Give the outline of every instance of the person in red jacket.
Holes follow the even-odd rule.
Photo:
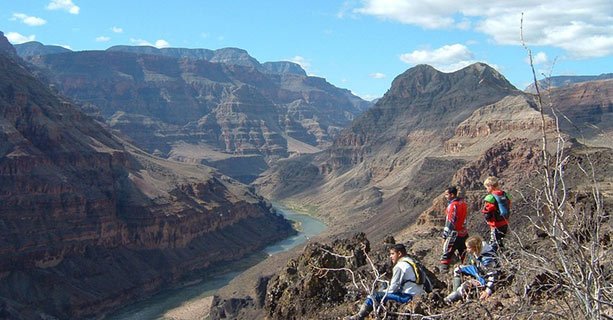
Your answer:
[[[484,207],[481,211],[486,221],[490,227],[490,245],[496,250],[504,248],[503,244],[503,240],[508,231],[508,221],[511,204],[511,196],[507,193],[499,189],[499,182],[497,177],[490,176],[483,182],[489,194],[484,198]]]
[[[441,257],[439,269],[442,272],[446,272],[449,268],[449,266],[456,251],[457,251],[457,256],[461,262],[462,261],[466,248],[465,242],[468,236],[468,232],[465,226],[467,211],[467,206],[464,200],[458,197],[458,191],[456,187],[450,187],[445,190],[444,196],[449,202],[445,212],[446,214],[445,226],[442,235],[444,240],[443,249],[443,253]]]

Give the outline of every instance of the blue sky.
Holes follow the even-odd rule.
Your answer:
[[[429,64],[444,72],[451,72],[478,61],[487,63],[497,69],[518,88],[523,89],[532,79],[525,49],[520,44],[520,29],[522,13],[524,39],[533,53],[537,73],[549,75],[594,75],[613,72],[613,0],[491,0],[487,2],[474,0],[434,0],[428,1],[406,0],[312,0],[308,1],[274,0],[259,1],[247,0],[200,1],[192,0],[149,0],[145,1],[125,0],[86,1],[82,0],[0,0],[0,29],[13,45],[34,40],[49,45],[60,45],[76,51],[105,49],[114,45],[150,45],[154,46],[217,49],[227,47],[243,48],[260,62],[287,60],[299,63],[311,75],[323,77],[336,86],[348,89],[367,100],[380,97],[388,90],[394,77],[417,64]]]

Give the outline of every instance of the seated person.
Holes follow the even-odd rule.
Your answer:
[[[360,320],[365,319],[368,314],[373,310],[374,301],[380,303],[391,300],[401,303],[406,303],[412,300],[414,296],[419,295],[424,293],[423,285],[416,284],[417,278],[414,269],[409,262],[405,246],[401,244],[394,244],[389,252],[393,267],[393,272],[391,281],[389,287],[384,291],[377,292],[373,295],[369,295],[357,314],[345,319],[352,320]]]
[[[484,300],[493,294],[495,281],[498,274],[498,264],[495,251],[490,244],[486,243],[480,236],[471,236],[466,241],[467,265],[460,265],[454,269],[453,287],[454,291],[445,298],[445,302],[450,303],[467,297],[471,288],[480,288],[485,287],[485,289],[480,295],[480,299]],[[462,275],[468,275],[470,278],[462,283]]]

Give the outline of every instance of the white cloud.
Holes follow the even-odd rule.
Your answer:
[[[336,15],[337,18],[342,19],[346,17],[350,17],[353,18],[355,17],[355,13],[351,11],[353,6],[354,6],[351,1],[347,1],[344,1]]]
[[[9,32],[5,34],[6,38],[13,44],[21,44],[26,42],[35,41],[35,35],[25,36],[15,32]]]
[[[514,1],[502,0],[491,0],[486,2],[475,0],[462,1],[450,0],[416,1],[412,0],[363,0],[361,6],[355,9],[354,12],[431,29],[444,28],[472,28],[489,36],[498,44],[521,45],[520,34],[523,28],[524,40],[528,45],[551,46],[564,49],[574,58],[586,58],[613,55],[613,0],[518,0]],[[523,27],[521,25],[523,12]]]
[[[130,42],[135,45],[140,46],[151,46],[159,48],[165,48],[170,46],[170,45],[167,41],[162,39],[155,41],[155,45],[150,42],[146,40],[140,39],[130,39]]]
[[[368,76],[375,79],[382,79],[386,77],[386,75],[382,73],[378,72],[374,73],[373,73]]]
[[[155,47],[160,48],[165,48],[170,47],[170,45],[166,40],[160,39],[155,41]]]
[[[293,58],[289,59],[288,60],[297,64],[301,66],[304,70],[308,70],[309,69],[311,65],[309,61],[303,57],[301,56],[294,56]]]
[[[439,0],[433,1],[395,0],[365,0],[363,7],[355,9],[354,12],[359,14],[372,15],[384,19],[394,20],[406,24],[416,25],[430,29],[452,27],[455,21],[452,15],[459,7],[460,1],[452,1],[454,0],[444,1]]]
[[[534,54],[532,58],[532,61],[534,65],[544,64],[548,64],[549,62],[548,56],[543,52],[539,52],[535,54]],[[526,63],[530,63],[530,58],[528,57],[526,57],[525,61]]]
[[[465,46],[461,44],[451,44],[432,50],[416,50],[410,53],[405,53],[400,55],[400,60],[410,65],[425,64],[431,65],[440,71],[449,72],[455,71],[476,62],[473,53]]]
[[[51,0],[47,7],[48,10],[63,10],[75,15],[79,14],[80,8],[73,3],[72,0]]]
[[[95,39],[96,42],[107,42],[111,40],[111,38],[106,36],[100,36]]]
[[[47,21],[41,18],[27,15],[22,13],[14,13],[12,18],[10,19],[13,20],[18,20],[27,25],[32,26],[39,26],[43,25],[47,23]]]
[[[120,27],[113,26],[111,29],[112,32],[117,33],[123,33],[123,29]]]

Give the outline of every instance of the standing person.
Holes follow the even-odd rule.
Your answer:
[[[417,283],[417,277],[413,267],[408,259],[406,249],[403,244],[394,244],[389,251],[389,255],[393,265],[393,272],[389,287],[384,291],[380,291],[368,296],[366,300],[357,314],[346,318],[348,320],[364,320],[373,309],[374,301],[381,303],[389,300],[404,303],[411,301],[413,297],[425,293],[423,285]]]
[[[483,214],[486,221],[490,227],[490,243],[495,250],[504,249],[503,240],[508,231],[508,221],[511,205],[511,198],[509,194],[499,189],[499,182],[497,177],[490,176],[484,181],[484,185],[488,193],[484,200],[484,207],[481,211]]]
[[[446,218],[444,230],[442,236],[444,240],[443,247],[443,253],[441,257],[439,269],[442,272],[447,272],[452,259],[457,250],[457,256],[461,262],[462,260],[466,249],[465,242],[468,236],[468,232],[465,226],[467,211],[467,206],[464,200],[458,197],[458,191],[456,187],[448,187],[445,191],[444,195],[448,202],[448,205],[445,212],[446,214]]]
[[[445,302],[450,303],[467,297],[472,288],[486,288],[480,293],[479,298],[484,301],[494,293],[494,286],[498,273],[498,263],[495,250],[479,236],[471,236],[466,241],[468,264],[459,266],[454,269],[453,288],[454,291],[444,299]],[[462,283],[462,275],[466,275],[471,278]]]

